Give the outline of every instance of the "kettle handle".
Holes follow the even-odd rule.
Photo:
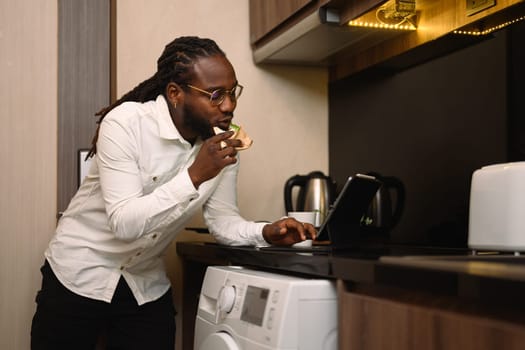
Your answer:
[[[307,179],[308,181],[308,176],[300,175],[295,175],[288,179],[285,184],[284,191],[284,197],[286,214],[287,213],[295,210],[293,205],[292,202],[292,190],[294,186],[304,187],[306,184]]]
[[[405,188],[403,182],[397,178],[393,177],[386,176],[381,178],[381,180],[388,189],[394,189],[396,193],[396,201],[392,215],[392,221],[391,219],[390,229],[397,225],[401,218],[403,212],[405,201]]]

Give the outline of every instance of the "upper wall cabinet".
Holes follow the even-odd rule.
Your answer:
[[[256,63],[279,63],[324,66],[329,67],[330,80],[337,80],[374,66],[403,68],[429,59],[490,37],[497,30],[515,22],[525,19],[525,0],[488,0],[484,1],[456,0],[297,0],[290,1],[274,0],[250,0],[250,27],[253,58]]]
[[[250,0],[250,42],[253,44],[260,40],[284,22],[294,16],[302,9],[308,5],[315,2],[314,0],[290,0],[286,1],[278,0]]]
[[[289,63],[313,65],[328,65],[332,54],[347,46],[363,35],[352,30],[344,24],[349,20],[387,1],[385,0],[356,0],[352,1],[332,0],[297,0],[293,1],[265,0],[250,0],[250,35],[255,63]],[[365,34],[373,34],[368,29]]]

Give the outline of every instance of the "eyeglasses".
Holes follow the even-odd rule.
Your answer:
[[[230,90],[222,89],[217,89],[210,92],[196,87],[186,83],[186,86],[192,89],[200,92],[209,96],[211,105],[217,106],[221,104],[225,99],[227,94],[232,102],[236,102],[240,96],[243,90],[243,85],[237,85]]]

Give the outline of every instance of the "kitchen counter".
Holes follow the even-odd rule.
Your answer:
[[[525,266],[525,257],[509,255],[471,255],[468,250],[421,247],[380,246],[335,252],[307,252],[288,250],[281,251],[249,247],[233,247],[201,242],[178,242],[176,251],[183,259],[184,300],[183,323],[185,349],[191,349],[193,326],[200,288],[206,267],[210,265],[239,265],[286,274],[334,279],[337,283],[342,302],[341,307],[346,308],[352,303],[347,302],[357,295],[360,302],[385,301],[399,303],[407,308],[432,306],[432,312],[439,314],[429,318],[429,322],[434,322],[442,312],[452,312],[474,318],[482,317],[492,319],[500,324],[507,322],[520,325],[518,339],[525,341]],[[350,344],[352,340],[345,343],[344,338],[342,344]],[[340,348],[354,348],[346,345]]]
[[[415,275],[429,276],[433,279],[443,276],[456,280],[456,285],[463,280],[477,280],[495,284],[513,283],[518,288],[525,288],[525,256],[516,256],[509,254],[486,253],[482,255],[472,255],[468,249],[453,249],[429,247],[393,246],[370,247],[363,249],[330,252],[324,251],[313,252],[295,251],[291,249],[273,249],[249,247],[234,247],[205,242],[179,242],[176,250],[185,260],[234,265],[238,265],[284,273],[342,280],[362,283],[404,285],[413,279]],[[396,281],[391,281],[390,274],[396,275]],[[433,289],[435,283],[431,283]]]

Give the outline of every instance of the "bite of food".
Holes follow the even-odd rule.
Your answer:
[[[229,129],[229,130],[234,131],[234,132],[233,136],[229,138],[232,139],[237,139],[241,141],[241,146],[236,148],[238,151],[247,149],[248,148],[252,145],[253,141],[244,130],[242,127],[231,123]],[[216,135],[217,134],[221,133],[225,131],[217,127],[214,127],[214,131]],[[225,147],[226,145],[227,144],[223,142],[225,141],[221,142],[221,147]]]

